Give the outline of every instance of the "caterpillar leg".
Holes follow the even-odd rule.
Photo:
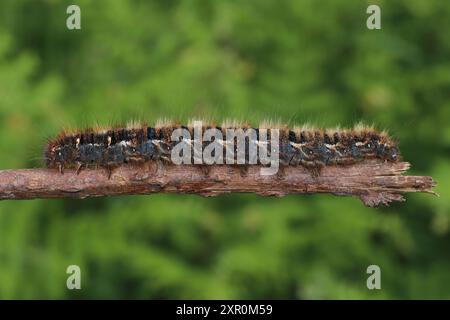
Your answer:
[[[109,179],[110,181],[112,173],[113,169],[112,166],[108,165],[105,167],[105,168],[107,172],[108,181]]]
[[[64,174],[64,167],[62,163],[61,162],[58,166],[58,167],[60,174]]]
[[[311,170],[310,171],[312,177],[314,178],[318,178],[320,175],[320,169],[316,167],[312,167],[307,169]]]
[[[79,162],[77,162],[76,165],[76,174],[78,175],[80,173],[83,166],[83,163]]]
[[[323,167],[324,167],[324,164],[322,162],[314,161],[311,167],[309,168],[312,176],[315,178],[319,177]]]
[[[246,177],[248,174],[248,166],[246,165],[239,165],[239,170],[241,178],[242,177]]]
[[[165,168],[165,160],[163,159],[157,159],[156,162],[156,173],[160,172],[164,172]]]
[[[200,168],[202,172],[205,177],[209,177],[210,173],[211,169],[210,171],[210,166],[208,165],[201,165]]]
[[[321,171],[324,166],[325,165],[321,162],[317,161],[308,161],[302,160],[301,163],[302,166],[308,170],[313,178],[316,178],[321,175],[320,174]]]
[[[286,175],[285,170],[286,166],[282,165],[280,165],[276,174],[278,179],[284,179]]]

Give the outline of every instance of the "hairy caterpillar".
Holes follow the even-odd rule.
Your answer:
[[[64,168],[75,167],[78,174],[83,167],[102,167],[107,168],[110,176],[112,168],[128,163],[138,164],[150,161],[156,161],[171,162],[171,154],[176,145],[181,142],[192,144],[192,139],[186,137],[172,141],[172,135],[176,129],[182,129],[191,137],[195,136],[196,127],[191,124],[186,127],[178,123],[160,122],[154,126],[138,123],[131,123],[124,127],[104,128],[94,128],[70,132],[64,131],[55,138],[48,141],[44,155],[47,168],[58,168],[62,174]],[[384,132],[378,132],[372,128],[359,125],[352,129],[320,129],[309,127],[295,127],[291,129],[286,126],[273,126],[269,124],[262,124],[256,129],[247,124],[231,123],[224,123],[218,127],[214,124],[201,125],[199,129],[202,135],[209,129],[216,129],[224,138],[231,129],[240,130],[245,133],[252,130],[260,147],[263,132],[268,132],[266,143],[269,154],[274,151],[271,147],[276,142],[279,146],[279,162],[281,166],[302,166],[315,170],[324,166],[335,165],[350,165],[357,162],[375,158],[395,162],[399,160],[399,150],[396,142]],[[225,157],[227,148],[237,151],[238,145],[235,136],[231,141],[217,140],[217,136],[206,141],[200,141],[203,148],[214,142],[224,145],[223,155]],[[251,141],[249,135],[244,139],[246,165],[263,163],[261,150],[256,155],[255,162],[251,162],[249,153]],[[195,152],[190,150],[187,162],[196,164],[195,159]],[[279,132],[277,141],[272,138],[274,130]],[[232,161],[225,164],[239,164],[234,157]]]

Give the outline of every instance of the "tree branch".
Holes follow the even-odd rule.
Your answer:
[[[372,160],[349,166],[328,166],[323,168],[318,176],[312,175],[310,171],[302,167],[288,167],[283,170],[283,174],[268,176],[260,176],[260,166],[249,166],[246,173],[238,166],[226,166],[222,165],[208,166],[209,172],[198,166],[182,165],[161,165],[150,163],[138,166],[123,166],[114,170],[110,178],[105,169],[85,169],[78,175],[72,170],[65,170],[64,175],[53,169],[38,169],[4,170],[0,171],[0,199],[70,198],[79,198],[133,194],[147,194],[167,192],[172,193],[186,193],[210,196],[234,192],[252,192],[264,196],[283,196],[287,194],[298,193],[310,194],[315,193],[330,193],[338,195],[347,195],[359,197],[368,206],[386,205],[393,201],[404,201],[402,194],[408,192],[423,192],[435,194],[432,189],[436,184],[430,176],[402,176],[411,166],[406,162],[391,163]]]

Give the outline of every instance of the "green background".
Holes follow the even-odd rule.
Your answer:
[[[0,298],[274,298],[307,299],[450,298],[450,97],[450,2],[438,0],[370,1],[137,1],[34,1],[0,0],[0,168],[39,167],[46,139],[64,128],[116,122],[137,118],[152,122],[162,116],[183,121],[193,118],[250,120],[255,124],[265,119],[278,119],[292,125],[308,122],[321,126],[350,126],[361,120],[387,130],[399,141],[404,159],[413,164],[410,174],[431,175],[437,180],[439,197],[420,194],[407,194],[407,202],[377,209],[365,208],[358,199],[323,195],[264,198],[248,193],[206,198],[188,195],[129,196],[81,200],[0,201]],[[78,264],[82,271],[82,290],[66,290],[67,265]],[[366,24],[368,4],[380,4],[383,30],[368,30]],[[81,30],[66,29],[66,7],[73,2],[81,7]],[[373,263],[381,267],[382,290],[366,289],[366,268]]]

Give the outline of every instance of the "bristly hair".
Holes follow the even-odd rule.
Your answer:
[[[169,127],[173,126],[174,122],[168,118],[159,118],[155,123],[155,128],[157,129],[166,128],[164,127]]]

